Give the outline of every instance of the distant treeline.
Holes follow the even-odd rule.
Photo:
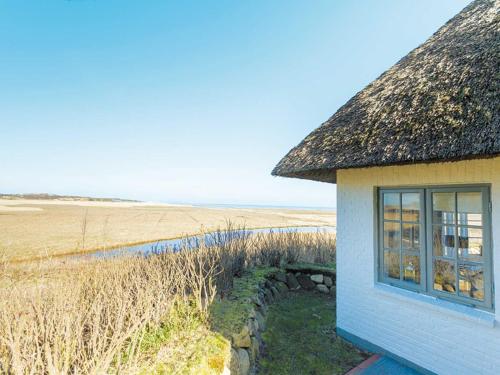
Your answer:
[[[24,199],[47,200],[68,200],[87,201],[110,202],[140,202],[136,200],[121,199],[119,198],[106,198],[86,197],[82,196],[62,195],[43,193],[14,194],[8,194],[0,193],[0,199],[9,199],[13,200],[18,199]]]

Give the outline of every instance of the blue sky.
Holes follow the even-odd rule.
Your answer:
[[[119,197],[171,202],[261,204],[307,206],[335,206],[335,185],[272,177],[269,172],[285,153],[325,120],[358,91],[422,42],[469,2],[460,0],[296,1],[225,1],[1,0],[0,8],[0,192],[38,192]]]

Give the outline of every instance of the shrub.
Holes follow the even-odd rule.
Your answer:
[[[218,292],[222,299],[232,286],[234,278],[242,274],[246,268],[258,265],[277,266],[289,262],[302,261],[331,262],[335,254],[335,238],[326,233],[306,234],[277,232],[251,235],[243,228],[233,228],[229,222],[227,228],[205,236],[199,241],[186,241],[181,247],[145,257],[141,256],[124,257],[83,261],[76,269],[69,268],[53,280],[26,280],[21,277],[0,290],[0,373],[26,374],[31,373],[41,374],[72,373],[76,374],[133,373],[143,355],[144,339],[159,326],[174,329],[190,322],[207,322],[209,307]]]

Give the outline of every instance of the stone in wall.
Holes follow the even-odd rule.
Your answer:
[[[255,318],[258,323],[260,331],[265,330],[266,325],[264,316],[258,311],[256,312],[256,316]]]
[[[274,278],[278,281],[285,283],[287,282],[286,274],[282,272],[277,272],[274,276]]]
[[[280,294],[278,290],[275,286],[272,286],[270,290],[271,290],[274,299],[278,299],[280,296]]]
[[[333,282],[332,278],[328,276],[324,276],[324,281],[323,281],[326,286],[331,287],[333,286]]]
[[[256,337],[252,337],[251,341],[252,341],[250,349],[251,358],[251,362],[254,364],[255,364],[258,357],[259,357],[260,351],[260,345],[259,341]]]
[[[233,334],[232,338],[233,346],[237,347],[238,348],[249,348],[251,345],[250,331],[248,325],[245,325],[239,333],[235,334]]]
[[[327,286],[323,284],[317,284],[316,287],[317,290],[322,293],[328,294],[329,292],[329,290]]]
[[[280,281],[276,283],[276,287],[279,291],[282,296],[288,292],[288,288],[286,284],[284,282],[280,282]]]
[[[239,374],[240,368],[239,356],[237,351],[233,348],[231,348],[230,361],[229,369],[231,375],[236,374],[234,375]]]
[[[273,303],[274,301],[273,295],[271,291],[271,290],[266,287],[266,288],[263,289],[263,292],[265,297],[265,301],[269,304]]]
[[[247,375],[249,374],[250,366],[250,359],[247,350],[239,348],[237,351],[239,359],[239,370],[238,375]]]
[[[315,275],[311,275],[310,277],[312,281],[319,284],[323,283],[323,274],[313,274]]]
[[[289,289],[292,290],[296,290],[300,288],[300,285],[296,277],[291,273],[290,273],[286,275],[286,283]]]
[[[314,283],[308,275],[304,274],[300,274],[297,278],[297,280],[302,288],[303,288],[307,290],[312,290],[314,289],[316,284]]]

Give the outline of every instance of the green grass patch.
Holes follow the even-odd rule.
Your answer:
[[[194,301],[190,300],[183,300],[179,298],[179,299],[175,301],[173,307],[168,315],[158,327],[151,327],[147,329],[143,337],[141,347],[141,352],[147,352],[156,351],[160,345],[170,338],[170,336],[176,332],[183,331],[194,331],[203,324],[203,321],[195,306]]]
[[[240,278],[235,278],[233,288],[230,296],[213,304],[210,312],[212,329],[222,334],[226,337],[230,337],[231,333],[239,333],[248,319],[250,312],[254,307],[252,300],[258,293],[259,283],[264,282],[268,276],[279,270],[276,268],[268,267],[266,268],[257,268],[247,272]]]
[[[206,323],[202,319],[191,301],[179,299],[175,304],[170,313],[159,325],[147,327],[142,334],[139,350],[139,358],[140,368],[135,372],[142,375],[159,374],[219,375],[223,372],[224,364],[229,361],[230,349],[230,342],[219,333],[211,331]],[[128,356],[125,352],[122,357],[122,361],[128,361]]]
[[[262,334],[266,347],[265,354],[260,360],[260,374],[270,374],[275,375],[284,374],[311,374],[320,375],[343,374],[363,360],[368,356],[335,335],[335,329],[336,320],[335,313],[335,300],[333,296],[310,292],[291,292],[288,298],[282,300],[270,306],[267,317],[267,330]]]
[[[178,332],[169,338],[168,344],[162,347],[157,354],[157,359],[154,365],[145,366],[147,367],[138,373],[142,375],[156,374],[161,375],[166,374],[207,375],[220,375],[223,371],[225,363],[229,361],[230,349],[230,345],[229,341],[219,334],[211,331],[203,326],[199,326],[196,330],[187,332]]]
[[[303,263],[289,264],[285,266],[286,271],[299,272],[306,272],[313,273],[315,272],[322,273],[326,275],[336,276],[336,265],[334,261],[330,263],[324,265],[311,263]]]

